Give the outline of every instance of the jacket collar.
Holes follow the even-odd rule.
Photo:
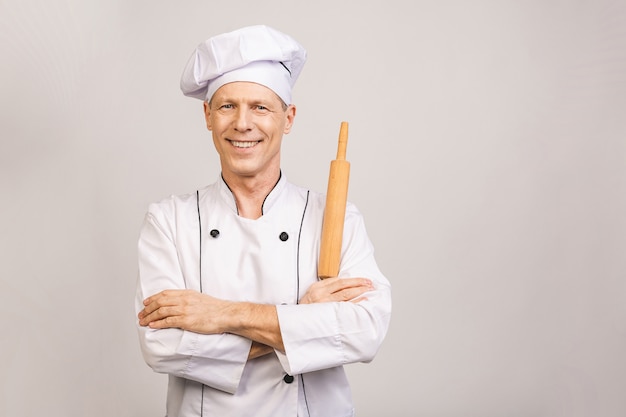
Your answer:
[[[286,179],[281,170],[279,178],[276,184],[265,198],[262,207],[262,216],[269,212],[279,198],[283,191],[287,182]],[[238,210],[235,197],[227,183],[225,181],[221,174],[217,182],[218,183],[219,193],[223,201],[227,206],[231,210],[238,214]]]

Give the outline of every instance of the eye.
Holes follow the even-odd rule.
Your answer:
[[[262,111],[267,111],[268,109],[268,108],[262,105],[258,105],[257,104],[256,109]]]
[[[220,106],[220,109],[232,109],[233,107],[233,105],[231,104],[224,104]]]

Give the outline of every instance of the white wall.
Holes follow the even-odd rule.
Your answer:
[[[137,0],[0,0],[0,165],[1,175],[0,268],[0,415],[10,417],[163,416],[166,377],[152,373],[142,360],[136,339],[133,306],[137,235],[147,204],[168,195],[188,192],[215,180],[219,171],[208,133],[204,128],[200,102],[182,96],[178,89],[179,74],[194,47],[209,36],[249,24],[265,23],[290,34],[308,48],[309,60],[293,94],[299,110],[295,128],[284,145],[284,171],[290,180],[324,192],[341,120],[350,121],[349,159],[352,164],[350,198],[363,211],[380,265],[394,286],[394,314],[388,339],[374,363],[349,367],[359,416],[492,417],[623,417],[626,413],[626,255],[626,4],[620,0],[476,1],[284,1],[244,2]]]

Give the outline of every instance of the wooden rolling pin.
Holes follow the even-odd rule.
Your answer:
[[[338,276],[339,271],[346,205],[347,201],[350,168],[350,164],[346,159],[346,152],[348,137],[348,122],[342,122],[339,135],[337,156],[336,160],[331,161],[325,209],[323,220],[318,271],[318,276],[322,279]]]

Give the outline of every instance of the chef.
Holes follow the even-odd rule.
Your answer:
[[[180,86],[185,95],[203,100],[206,124],[220,158],[221,174],[215,183],[186,195],[174,196],[149,206],[140,234],[138,246],[139,272],[136,300],[140,345],[146,363],[157,372],[168,374],[167,416],[342,417],[355,415],[344,364],[372,361],[387,333],[391,312],[390,284],[378,268],[360,211],[349,202],[346,211],[339,277],[321,280],[316,276],[325,196],[289,183],[280,166],[281,140],[291,130],[297,112],[290,95],[306,59],[306,50],[292,38],[267,26],[247,27],[213,37],[197,46],[184,70]]]

